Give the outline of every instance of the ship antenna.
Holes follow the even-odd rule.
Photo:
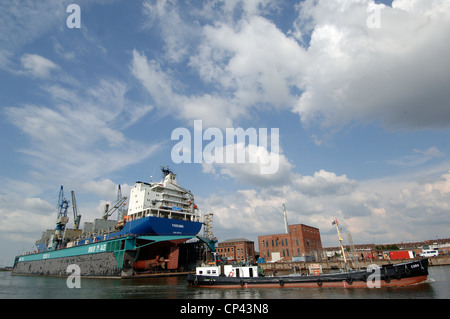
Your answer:
[[[286,235],[287,234],[289,234],[288,226],[287,213],[286,208],[284,202],[282,205],[284,218],[285,228]]]
[[[161,170],[163,174],[163,178],[164,178],[171,173],[174,173],[170,170],[169,166],[161,166]]]

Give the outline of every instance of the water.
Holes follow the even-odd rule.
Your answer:
[[[72,299],[201,299],[318,299],[399,299],[450,299],[450,266],[429,267],[429,277],[427,282],[409,287],[368,289],[319,288],[247,289],[217,289],[195,288],[189,287],[184,276],[180,277],[133,279],[124,280],[108,279],[81,279],[81,288],[67,288],[66,278],[19,276],[11,276],[11,272],[0,272],[0,299],[51,299],[55,298]]]

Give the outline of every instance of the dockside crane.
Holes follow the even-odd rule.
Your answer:
[[[69,219],[67,216],[67,211],[69,204],[69,202],[64,196],[63,186],[61,186],[59,194],[58,202],[57,207],[58,214],[57,216],[55,232],[53,238],[53,248],[57,248],[61,242],[62,240],[62,234],[63,234]]]
[[[78,214],[78,208],[76,202],[75,194],[74,191],[71,191],[72,203],[73,212],[74,218],[74,228],[78,230],[80,225],[81,215]]]
[[[109,216],[110,216],[116,211],[122,208],[122,207],[124,203],[127,199],[126,195],[125,197],[124,195],[122,198],[120,189],[119,187],[120,196],[121,196],[114,205],[110,208],[110,205],[108,204],[105,205],[105,211],[104,209],[103,219],[106,220],[107,220]]]

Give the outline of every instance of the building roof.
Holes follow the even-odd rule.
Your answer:
[[[229,239],[221,242],[218,244],[225,243],[241,242],[243,241],[244,242],[254,242],[245,238],[237,238],[235,239]]]
[[[320,229],[316,227],[307,225],[305,224],[291,224],[287,226],[289,226],[289,229],[293,227],[297,227],[302,226],[315,229],[320,232]],[[291,235],[288,233],[280,233],[276,234],[271,234],[263,235],[259,235],[258,238],[260,237],[275,236],[286,236]]]

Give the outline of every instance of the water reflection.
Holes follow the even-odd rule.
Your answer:
[[[54,298],[121,299],[125,298],[134,299],[264,299],[357,299],[363,298],[368,299],[374,298],[381,299],[433,299],[445,299],[450,298],[450,266],[430,267],[429,279],[424,283],[407,287],[362,289],[326,288],[288,288],[272,289],[268,288],[254,289],[221,289],[193,288],[188,286],[185,276],[177,277],[146,278],[121,280],[111,279],[81,279],[81,289],[68,289],[66,283],[66,278],[12,276],[7,272],[0,272],[0,298],[24,298],[28,299],[37,298],[49,299]]]

